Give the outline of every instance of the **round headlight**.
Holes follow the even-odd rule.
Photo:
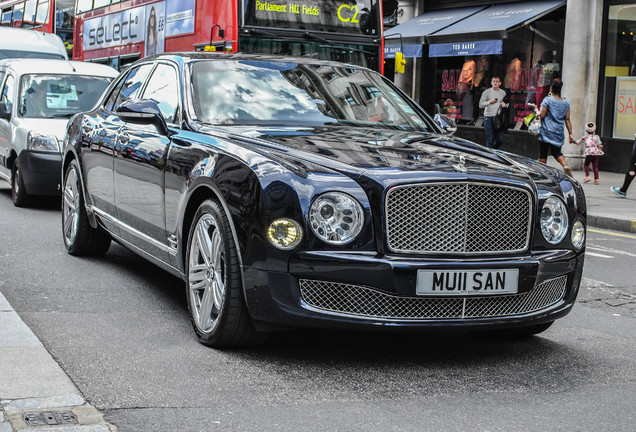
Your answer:
[[[318,237],[324,241],[331,244],[338,245],[345,244],[353,240],[360,232],[363,226],[364,218],[362,207],[355,199],[346,194],[338,192],[329,192],[321,195],[316,198],[311,205],[309,212],[309,220],[311,228]]]
[[[550,196],[545,202],[541,211],[540,221],[542,234],[547,241],[552,244],[556,244],[562,241],[567,232],[569,223],[567,214],[566,207],[562,200],[554,196]]]
[[[269,226],[267,232],[267,237],[271,244],[276,247],[283,250],[288,250],[293,248],[299,244],[302,238],[302,229],[300,225],[291,219],[281,218],[273,221]]]
[[[581,249],[585,241],[585,227],[581,221],[577,220],[574,224],[572,230],[571,236],[571,240],[573,245],[577,250]]]

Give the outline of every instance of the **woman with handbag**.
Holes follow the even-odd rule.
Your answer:
[[[570,143],[576,143],[572,132],[572,125],[570,121],[570,105],[568,101],[561,97],[561,91],[563,84],[559,78],[552,81],[549,96],[543,99],[540,110],[532,102],[527,105],[534,109],[536,114],[541,120],[541,131],[537,137],[540,143],[539,162],[547,163],[548,151],[561,164],[566,175],[572,176],[572,173],[566,162],[565,158],[561,151],[564,141],[564,127],[568,129]]]
[[[497,129],[494,124],[494,120],[500,108],[504,108],[509,105],[503,100],[506,96],[506,92],[500,88],[501,82],[501,77],[497,75],[493,75],[491,82],[492,87],[483,92],[480,99],[479,107],[484,109],[484,126],[486,134],[486,147],[498,149],[504,143],[504,136],[505,128],[500,125]]]

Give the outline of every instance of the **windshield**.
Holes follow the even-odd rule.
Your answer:
[[[69,75],[24,75],[21,82],[20,104],[18,110],[19,116],[31,118],[44,118],[69,117],[78,112],[91,110],[109,83],[111,78],[89,76]]]
[[[367,70],[323,64],[298,64],[289,62],[235,61],[212,60],[193,63],[192,73],[193,108],[197,118],[203,122],[213,124],[236,124],[319,125],[338,124],[363,125],[404,130],[430,130],[429,121],[422,116],[385,81],[381,75]]]

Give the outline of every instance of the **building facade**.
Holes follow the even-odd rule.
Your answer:
[[[534,158],[538,156],[537,140],[526,129],[523,118],[530,113],[528,102],[539,103],[547,95],[552,78],[560,78],[564,81],[563,94],[571,104],[571,117],[575,137],[583,136],[587,121],[594,121],[606,149],[600,165],[602,170],[622,172],[626,169],[625,160],[629,160],[636,130],[636,3],[624,0],[510,1],[436,1],[400,0],[391,20],[385,19],[385,73],[431,113],[439,111],[456,118],[459,125],[457,135],[484,144],[483,113],[478,106],[479,96],[489,85],[492,75],[501,75],[510,102],[508,131],[503,149]],[[580,169],[583,159],[583,149],[573,144],[564,144],[563,151],[571,167]],[[393,74],[392,49],[403,49],[408,58],[406,74]]]

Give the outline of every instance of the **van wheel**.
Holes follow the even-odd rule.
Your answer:
[[[26,191],[22,177],[19,165],[18,159],[16,158],[13,164],[12,171],[11,181],[12,195],[12,199],[14,206],[19,207],[24,207],[28,205],[30,198]]]

